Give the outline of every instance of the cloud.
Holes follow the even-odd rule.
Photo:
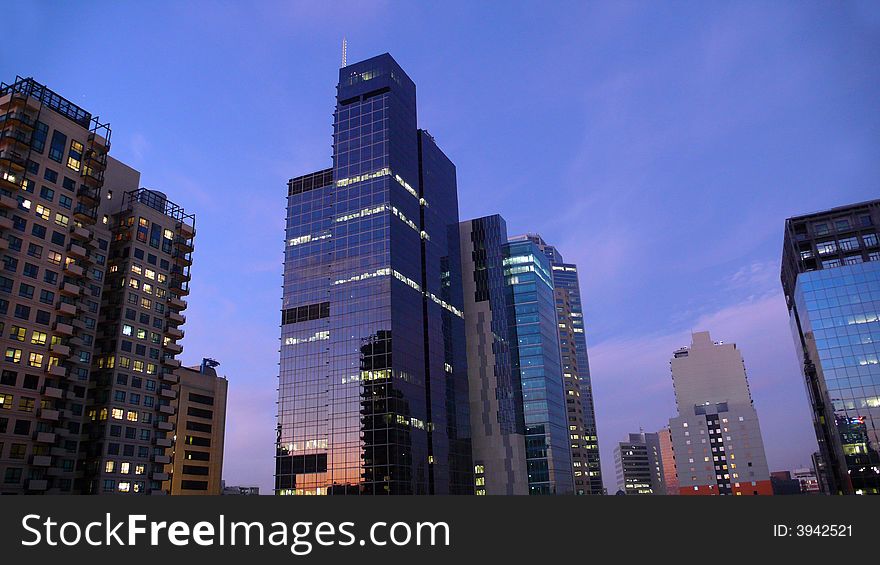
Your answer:
[[[801,382],[783,297],[777,291],[745,300],[691,319],[690,323],[665,332],[602,341],[590,348],[590,362],[606,486],[612,488],[615,483],[612,452],[615,444],[640,427],[653,431],[667,425],[668,419],[676,414],[669,361],[674,350],[690,344],[690,331],[709,330],[713,339],[736,343],[744,357],[754,402],[759,415],[768,461],[773,469],[790,469],[808,463],[815,444],[805,391]]]

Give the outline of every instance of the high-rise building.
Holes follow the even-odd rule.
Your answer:
[[[3,269],[0,275],[0,336],[5,354],[0,364],[0,493],[72,493],[81,487],[79,454],[82,418],[86,405],[94,343],[99,338],[97,322],[110,236],[97,220],[111,131],[97,117],[31,78],[18,77],[14,83],[0,85],[0,251],[3,255]]]
[[[768,495],[773,493],[757,415],[750,393],[743,358],[735,344],[712,341],[709,332],[693,333],[691,346],[676,350],[670,363],[677,406],[679,416],[670,419],[670,428],[675,455],[680,495]]]
[[[178,399],[178,376],[173,372],[181,366],[176,357],[182,350],[184,316],[179,313],[186,308],[192,258],[195,218],[158,191],[137,187],[137,174],[111,158],[107,178],[108,191],[99,211],[110,230],[111,242],[99,325],[102,330],[96,340],[92,379],[84,430],[86,493],[118,493],[168,494],[170,490],[170,467]]]
[[[665,494],[660,439],[658,433],[647,433],[641,432],[629,434],[628,441],[619,443],[614,449],[614,458],[618,492],[622,492],[628,495],[658,495]]]
[[[518,376],[522,392],[529,494],[575,494],[566,399],[573,395],[567,391],[563,379],[551,265],[550,260],[533,241],[524,239],[511,241],[505,246],[504,273],[510,294],[508,320],[513,322],[511,357],[514,374]]]
[[[467,341],[467,367],[476,494],[528,495],[529,489],[526,468],[522,392],[518,373],[515,373],[511,359],[511,341],[516,338],[509,318],[512,293],[504,274],[504,249],[507,242],[506,223],[500,215],[495,215],[462,222],[460,232],[464,306]]]
[[[0,191],[0,225],[6,232],[0,244],[4,251],[4,273],[0,278],[0,306],[0,334],[7,342],[0,386],[0,414],[9,406],[10,413],[0,416],[0,492],[51,493],[117,493],[140,494],[168,492],[166,468],[174,435],[175,377],[183,317],[194,233],[194,218],[157,192],[139,188],[140,173],[108,156],[110,131],[95,116],[33,80],[18,78],[14,84],[0,86]]]
[[[575,489],[576,494],[602,495],[604,491],[602,479],[600,457],[586,339],[584,316],[580,293],[577,265],[565,262],[560,251],[555,246],[548,245],[538,233],[512,237],[512,241],[531,240],[551,261],[555,303],[556,307],[561,358],[566,395],[566,403]]]
[[[474,494],[471,452],[455,168],[428,133],[416,125],[416,86],[390,55],[386,54],[340,68],[334,117],[333,168],[291,179],[288,188],[275,489],[277,494]]]
[[[178,435],[171,456],[170,491],[172,495],[222,495],[222,472],[225,434],[226,408],[228,382],[226,378],[218,375],[216,369],[219,363],[212,359],[204,358],[199,366],[178,368],[175,372],[178,379],[175,429]]]
[[[880,494],[880,244],[877,227],[880,223],[880,199],[786,219],[781,277],[797,352],[801,365],[820,451],[819,480],[833,494]]]
[[[679,483],[676,469],[674,448],[673,448],[671,432],[669,428],[665,427],[657,432],[660,447],[661,457],[661,465],[664,485],[663,489],[663,493],[667,495],[679,495]]]

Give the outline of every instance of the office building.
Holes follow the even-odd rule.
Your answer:
[[[818,470],[820,483],[832,494],[880,494],[880,245],[877,227],[880,223],[880,199],[786,219],[781,276],[795,345],[812,411],[814,427],[819,446]]]
[[[675,456],[680,495],[771,495],[772,489],[757,414],[753,404],[742,356],[734,343],[712,342],[709,332],[693,333],[691,346],[676,350],[670,363],[678,413],[677,417],[670,419],[670,428]]]
[[[548,245],[538,233],[512,237],[512,241],[530,240],[550,259],[559,336],[559,343],[565,388],[568,426],[576,494],[581,495],[587,494],[600,495],[604,492],[589,364],[587,350],[584,317],[580,293],[577,265],[565,262],[560,251],[555,246]]]
[[[174,373],[178,377],[177,390],[178,395],[175,419],[176,440],[171,456],[170,494],[175,495],[222,495],[222,473],[225,435],[226,405],[228,383],[226,378],[218,375],[216,369],[219,363],[213,359],[204,358],[199,366],[178,368]]]
[[[522,389],[511,360],[511,340],[515,338],[509,317],[511,292],[504,275],[504,250],[507,239],[506,223],[501,216],[495,215],[462,222],[460,230],[464,307],[467,341],[467,363],[475,488],[476,494],[490,494],[523,495],[529,492],[526,468]]]
[[[666,427],[657,432],[660,447],[661,459],[661,466],[664,484],[663,489],[663,493],[667,495],[679,495],[679,483],[676,469],[675,456],[670,428]]]
[[[527,470],[530,494],[575,494],[566,402],[567,394],[563,380],[551,264],[549,259],[533,241],[523,239],[511,241],[504,248],[504,273],[510,296],[508,320],[512,320],[511,357],[514,374],[519,376],[522,391]]]
[[[665,484],[663,479],[662,460],[659,434],[655,433],[647,433],[641,432],[629,434],[628,441],[619,443],[614,449],[614,457],[618,491],[628,495],[658,495],[665,494]]]
[[[474,494],[474,481],[471,451],[455,167],[425,130],[417,128],[415,84],[389,54],[385,54],[340,68],[334,117],[333,167],[289,180],[283,295],[275,486],[276,494]]]

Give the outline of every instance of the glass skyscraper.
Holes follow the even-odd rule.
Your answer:
[[[416,86],[390,55],[384,54],[340,69],[334,120],[333,167],[290,180],[288,190],[275,490],[279,494],[473,494],[474,484],[471,456],[455,168],[427,132],[416,127]]]
[[[604,493],[588,356],[583,309],[580,294],[577,264],[565,262],[561,253],[555,246],[548,245],[538,233],[513,237],[513,241],[530,240],[550,259],[556,307],[563,378],[566,390],[566,402],[575,486],[575,493],[581,495],[600,495]]]
[[[551,263],[549,258],[531,240],[516,240],[505,245],[504,271],[510,294],[508,319],[512,324],[511,357],[514,374],[519,376],[522,392],[529,494],[574,494],[574,486],[567,420],[567,413],[561,363]]]
[[[880,494],[880,247],[877,227],[880,222],[880,199],[859,204],[791,218],[786,221],[782,268],[782,282],[790,315],[791,325],[813,413],[813,419],[820,450],[821,482],[834,494]]]

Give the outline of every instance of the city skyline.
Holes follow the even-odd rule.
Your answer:
[[[197,355],[219,355],[230,378],[226,481],[271,487],[277,333],[285,181],[297,172],[324,167],[330,136],[327,103],[338,65],[340,38],[348,35],[350,61],[390,51],[420,86],[420,118],[458,167],[462,220],[500,212],[510,221],[510,232],[539,231],[579,266],[606,486],[613,443],[633,429],[659,429],[674,410],[667,363],[669,352],[687,344],[690,329],[704,329],[739,345],[746,357],[771,469],[805,467],[815,444],[777,275],[784,218],[869,199],[875,192],[878,113],[867,96],[878,85],[876,10],[762,7],[762,24],[746,25],[756,13],[746,5],[717,15],[697,8],[681,21],[657,8],[640,13],[624,6],[583,8],[577,18],[591,33],[579,34],[562,11],[543,15],[516,45],[467,21],[455,33],[462,45],[435,51],[416,47],[423,40],[439,40],[446,23],[463,13],[476,23],[488,8],[458,9],[442,17],[426,8],[381,4],[361,24],[348,14],[335,21],[324,8],[258,7],[255,22],[263,33],[249,33],[279,42],[275,49],[247,42],[239,55],[225,48],[212,52],[220,38],[237,29],[234,6],[207,15],[187,7],[168,8],[178,16],[168,29],[128,36],[111,24],[105,37],[114,49],[103,83],[54,61],[49,53],[63,46],[59,37],[25,49],[27,34],[37,31],[28,6],[13,6],[11,16],[21,23],[0,60],[3,81],[26,74],[98,112],[115,127],[113,155],[145,172],[143,184],[166,192],[188,209],[200,210],[200,229],[183,361],[194,365]],[[416,32],[392,25],[393,32],[374,29],[383,18],[437,20]],[[327,23],[325,30],[292,40],[288,27],[304,20]],[[217,25],[188,40],[164,40],[197,22]],[[563,209],[543,201],[544,185],[556,187],[571,204]],[[679,34],[638,35],[637,31],[674,23]],[[50,29],[63,26],[65,8],[38,21]],[[139,9],[116,6],[103,16],[108,23]],[[240,275],[223,272],[230,259],[241,258]],[[526,15],[502,14],[508,30]],[[630,44],[602,31],[609,21]],[[505,101],[493,100],[499,84],[506,84]],[[457,78],[468,79],[475,88],[460,89]],[[140,55],[141,45],[166,45]],[[800,41],[797,54],[786,50],[790,41]],[[274,65],[283,70],[276,76],[263,76]],[[784,406],[779,417],[767,411],[770,406]],[[519,43],[542,45],[534,54]]]

